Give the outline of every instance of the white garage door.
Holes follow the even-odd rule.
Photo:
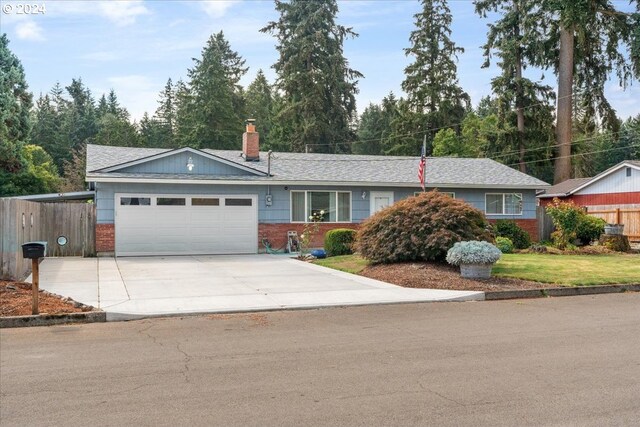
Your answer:
[[[257,196],[253,195],[230,196],[202,195],[195,196],[175,195],[156,195],[118,194],[115,198],[115,243],[117,256],[158,255],[213,254],[241,254],[257,252]]]

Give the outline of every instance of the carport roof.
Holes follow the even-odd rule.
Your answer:
[[[221,181],[255,183],[265,183],[284,182],[386,185],[418,186],[417,171],[420,157],[306,153],[289,153],[283,152],[273,153],[271,164],[271,176],[267,176],[267,153],[261,152],[259,161],[244,162],[240,151],[205,149],[201,151],[242,168],[250,168],[260,173],[255,175],[218,176],[189,174],[135,174],[104,170],[119,165],[167,153],[173,150],[165,149],[101,146],[88,144],[87,149],[87,180],[116,180],[120,181],[133,180]],[[426,166],[426,181],[428,186],[445,186],[519,188],[532,188],[539,189],[548,187],[547,183],[490,159],[478,158],[429,157]]]

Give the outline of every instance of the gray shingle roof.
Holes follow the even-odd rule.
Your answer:
[[[579,187],[592,179],[593,178],[573,178],[552,186],[546,189],[544,194],[537,196],[541,198],[562,197],[568,195],[568,193]]]
[[[145,177],[183,179],[212,179],[266,181],[274,182],[285,181],[347,183],[363,183],[398,184],[402,185],[413,184],[418,185],[417,173],[419,157],[302,153],[273,153],[271,165],[271,177],[261,176],[227,176],[221,177],[186,175],[145,174]],[[547,183],[492,160],[488,159],[435,157],[427,159],[426,170],[426,181],[429,186],[484,186],[542,188],[548,187]],[[87,168],[88,180],[92,177],[98,178],[103,176],[141,178],[140,174],[100,173],[101,169],[163,153],[172,150],[164,149],[138,148],[87,145]],[[241,152],[233,150],[216,150],[204,149],[206,153],[267,173],[267,153],[260,152],[260,162],[245,162],[240,156]]]

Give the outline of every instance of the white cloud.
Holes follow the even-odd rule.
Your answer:
[[[223,17],[226,13],[228,9],[238,2],[237,0],[211,0],[207,1],[204,1],[200,3],[203,10],[210,16],[215,18],[219,18]]]
[[[25,22],[20,22],[16,25],[15,30],[17,35],[20,39],[36,41],[41,41],[45,39],[43,35],[43,30],[36,22],[32,21],[23,21]]]
[[[102,14],[117,25],[120,26],[126,26],[135,23],[137,16],[149,14],[150,12],[143,3],[143,1],[135,0],[129,1],[119,1],[101,2],[99,6]]]
[[[83,15],[97,15],[105,18],[112,22],[117,26],[125,26],[134,24],[139,16],[150,14],[150,10],[146,7],[143,0],[112,0],[110,1],[57,1],[47,3],[47,15],[56,16]]]

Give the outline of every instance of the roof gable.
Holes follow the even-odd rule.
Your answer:
[[[213,154],[187,147],[172,150],[168,150],[141,157],[106,167],[93,170],[93,172],[108,173],[112,172],[125,173],[168,174],[207,175],[225,176],[232,175],[252,175],[265,176],[263,172],[235,161],[217,156]]]

